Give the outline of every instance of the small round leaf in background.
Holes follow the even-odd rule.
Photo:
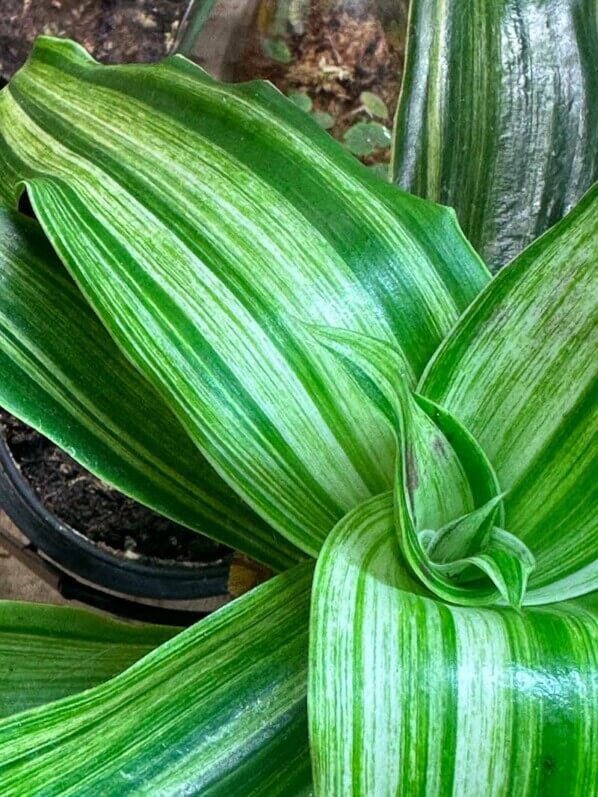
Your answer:
[[[334,125],[335,121],[333,116],[327,112],[323,111],[314,111],[312,115],[314,120],[319,126],[325,130],[330,130]]]
[[[389,116],[389,111],[387,106],[383,99],[374,93],[367,91],[365,91],[360,94],[360,101],[368,113],[372,116],[383,119],[387,119]]]
[[[391,141],[391,133],[389,129],[382,125],[376,122],[358,122],[345,133],[344,141],[348,149],[354,154],[358,156],[364,156],[369,155],[377,150],[389,148]]]
[[[272,60],[285,64],[290,63],[293,59],[292,54],[286,42],[280,39],[273,39],[265,38],[262,43],[263,51],[266,56]]]
[[[306,94],[302,92],[293,92],[288,94],[288,99],[292,102],[298,107],[305,112],[309,113],[312,109],[313,104],[311,98]]]

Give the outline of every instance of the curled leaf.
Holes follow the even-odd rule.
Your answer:
[[[397,442],[396,474],[394,495],[398,541],[402,554],[416,576],[436,595],[446,600],[464,605],[488,605],[501,600],[521,604],[534,560],[524,544],[505,532],[493,533],[494,525],[503,518],[499,483],[489,462],[473,437],[447,412],[413,395],[406,386],[404,362],[398,352],[384,343],[351,332],[314,329],[315,338],[339,355],[355,379],[371,396],[394,430]]]
[[[316,794],[350,797],[377,795],[442,797],[453,794],[463,797],[530,795],[569,795],[579,797],[592,794],[598,777],[598,762],[594,753],[598,713],[596,682],[598,618],[596,597],[514,611],[506,607],[477,608],[447,605],[419,585],[397,548],[392,497],[388,494],[367,501],[342,520],[326,541],[316,567],[311,614],[309,700],[310,737]]]
[[[593,188],[572,212],[507,266],[472,304],[430,362],[417,390],[446,409],[472,433],[492,463],[502,488],[508,491],[505,501],[509,529],[533,551],[537,561],[526,600],[558,600],[589,592],[598,586],[598,488],[595,439],[598,434],[598,415],[596,402],[598,325],[598,186]]]

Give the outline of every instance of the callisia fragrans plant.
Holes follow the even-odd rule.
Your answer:
[[[104,480],[163,514],[252,556],[279,574],[171,640],[158,629],[135,628],[128,649],[116,657],[127,628],[75,610],[0,604],[0,652],[10,648],[15,667],[33,678],[32,649],[47,659],[75,655],[73,684],[55,702],[43,679],[23,712],[14,707],[0,723],[0,794],[5,795],[470,795],[591,795],[598,781],[597,555],[595,450],[597,192],[579,181],[561,218],[536,220],[539,236],[494,277],[461,231],[453,210],[411,194],[371,173],[269,84],[222,85],[179,55],[152,66],[102,67],[73,42],[41,38],[28,62],[0,95],[0,404],[53,440]],[[395,170],[400,182],[402,137],[410,131],[405,94],[395,134]],[[502,252],[501,227],[490,225],[487,203],[483,245]],[[423,85],[431,76],[413,56],[404,85]],[[430,126],[426,141],[432,172],[444,161]],[[36,221],[16,210],[26,190]],[[92,661],[103,656],[114,663],[96,672]],[[549,190],[555,168],[537,177]]]

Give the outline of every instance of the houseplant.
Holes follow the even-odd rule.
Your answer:
[[[592,264],[596,249],[596,191],[588,193],[573,212],[529,247],[494,280],[463,236],[452,212],[378,181],[275,91],[258,84],[230,88],[216,83],[179,57],[156,67],[99,68],[74,44],[45,39],[0,99],[0,169],[5,200],[14,205],[24,184],[46,235],[115,343],[155,392],[155,412],[173,411],[208,461],[267,522],[249,535],[232,522],[201,529],[245,550],[284,573],[155,650],[121,675],[87,692],[0,723],[0,783],[3,793],[300,794],[445,793],[455,787],[463,794],[589,793],[595,780],[592,677],[596,667],[596,538],[590,472]],[[80,383],[60,378],[65,366],[50,368],[25,309],[12,315],[2,307],[3,384],[0,400],[91,463],[99,437],[104,458],[96,460],[122,488],[173,516],[192,499],[177,473],[123,435],[94,408]],[[20,278],[43,297],[43,280],[70,280],[63,271],[26,270],[21,258],[2,263],[3,286]],[[313,563],[299,560],[318,554],[312,603],[309,705],[313,785],[306,713],[309,608]],[[9,216],[9,236],[18,238],[18,220]]]

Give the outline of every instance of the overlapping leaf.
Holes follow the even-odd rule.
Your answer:
[[[391,495],[368,500],[346,517],[325,542],[315,573],[312,611],[309,698],[310,732],[316,792],[323,795],[438,796],[457,793],[460,797],[558,795],[581,797],[592,793],[598,778],[598,762],[594,754],[597,729],[598,607],[595,597],[522,610],[457,607],[441,603],[414,581],[401,561],[395,537]]]
[[[277,795],[291,797],[312,793],[306,713],[308,613],[312,566],[308,564],[287,571],[167,642],[116,678],[88,692],[0,721],[0,793],[5,797],[36,795],[154,795]]]
[[[538,564],[531,578],[528,600],[539,603],[587,593],[598,585],[598,483],[596,479],[596,442],[598,430],[597,374],[598,320],[598,188],[594,187],[571,214],[538,240],[497,277],[468,310],[433,359],[417,390],[454,415],[477,440],[494,468],[502,490],[507,491],[505,506],[508,528],[529,547]]]
[[[433,592],[444,599],[465,605],[488,605],[500,598],[518,607],[523,600],[529,575],[534,566],[533,557],[522,542],[494,524],[505,522],[500,485],[490,463],[472,436],[445,410],[410,393],[405,384],[402,359],[391,347],[368,337],[342,331],[314,330],[315,337],[346,361],[355,377],[364,383],[364,390],[378,397],[377,406],[389,419],[397,440],[396,471],[394,491],[398,538],[401,551],[412,571]]]
[[[343,327],[391,342],[402,350],[412,384],[456,318],[488,281],[487,272],[463,238],[450,211],[415,199],[377,180],[269,85],[229,86],[218,83],[180,56],[153,67],[101,67],[73,43],[41,38],[30,60],[0,96],[0,177],[13,201],[25,184],[46,233],[92,305],[128,357],[166,399],[217,471],[275,528],[308,553],[315,553],[335,521],[359,501],[391,485],[393,438],[333,357],[319,352],[299,321]]]
[[[398,184],[414,193],[453,206],[469,239],[491,267],[502,267],[574,206],[598,175],[598,34],[594,2],[587,0],[412,0],[405,72],[395,134],[393,173]]]
[[[280,570],[301,558],[301,553],[259,519],[217,475],[190,440],[160,396],[125,359],[57,259],[36,222],[20,214],[0,208],[0,404],[49,437],[104,480],[169,517],[242,550]]]
[[[75,608],[6,601],[0,601],[0,718],[86,690],[111,678],[169,639],[176,633],[176,629],[120,622]]]
[[[314,582],[309,694],[310,730],[316,791],[323,794],[427,795],[570,795],[580,797],[593,792],[598,775],[595,747],[598,730],[598,602],[595,594],[598,550],[595,452],[597,189],[592,190],[576,209],[501,273],[466,312],[433,359],[414,396],[405,386],[403,357],[381,342],[347,332],[317,330],[312,333],[345,360],[355,379],[368,381],[371,400],[398,431],[398,468],[395,492],[372,499],[351,512],[330,535],[320,555]],[[478,548],[494,571],[485,570],[508,602],[519,605],[531,563],[526,544],[538,560],[522,610],[482,607],[455,595],[457,588],[479,598],[480,586],[458,559],[465,554],[480,567]],[[440,561],[445,573],[461,580],[451,586],[432,576]],[[491,527],[497,520],[516,536]],[[561,598],[584,595],[564,603]]]
[[[368,495],[394,485],[395,497],[385,494],[361,504],[338,525],[322,550],[314,590],[310,699],[316,787],[321,794],[439,795],[588,794],[598,778],[595,756],[598,624],[595,601],[586,599],[519,611],[442,604],[487,590],[470,566],[490,576],[492,594],[519,605],[531,563],[525,543],[538,558],[532,601],[587,592],[596,582],[596,532],[590,465],[594,372],[589,354],[595,307],[595,195],[521,256],[467,310],[417,386],[428,358],[488,279],[448,212],[376,182],[298,111],[267,86],[224,87],[179,57],[154,67],[104,68],[72,44],[43,39],[26,68],[0,96],[0,177],[12,202],[25,184],[46,233],[119,347],[170,406],[211,463],[277,529],[308,553],[315,553],[336,518]],[[0,723],[0,793],[127,794],[142,788],[153,794],[304,794],[311,790],[305,728],[305,684],[309,564],[276,579],[163,646],[104,687]],[[314,325],[326,329],[332,353],[314,345]],[[11,362],[18,364],[19,338],[13,345]]]

